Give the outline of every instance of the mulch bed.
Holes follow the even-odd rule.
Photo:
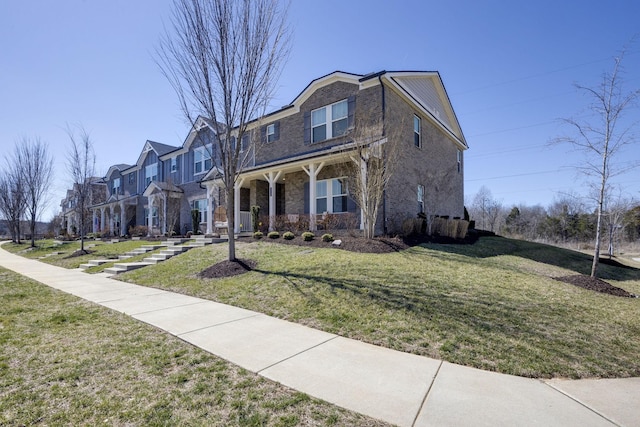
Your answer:
[[[67,259],[81,256],[93,253],[95,251],[87,250],[78,250],[74,252],[65,257],[65,259]]]
[[[213,278],[219,278],[230,277],[242,274],[252,270],[257,266],[256,262],[252,260],[238,258],[236,261],[230,261],[226,260],[213,265],[200,272],[197,277],[210,279]]]
[[[638,297],[623,289],[612,285],[600,279],[594,277],[583,275],[571,275],[569,276],[557,277],[556,280],[586,289],[615,296],[633,298]]]

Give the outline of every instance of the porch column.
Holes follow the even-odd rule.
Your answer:
[[[163,202],[163,209],[162,230],[162,235],[165,235],[167,232],[167,218],[168,208],[167,210],[168,193],[164,191],[161,195],[161,198]]]
[[[94,234],[97,233],[97,214],[96,209],[92,209],[92,231]]]
[[[234,188],[234,228],[233,232],[238,234],[241,230],[240,229],[240,190],[244,182],[244,178],[238,180]]]
[[[262,174],[269,183],[269,231],[274,231],[275,227],[276,203],[276,185],[277,181],[283,172],[281,170],[276,173],[270,171],[269,174]]]
[[[126,234],[126,222],[127,224],[126,217],[126,207],[124,201],[120,201],[120,236],[125,236]]]
[[[149,197],[148,195],[148,231],[147,235],[149,238],[152,234],[153,222],[153,210],[154,196],[150,195]]]
[[[310,216],[309,221],[309,227],[310,231],[317,231],[316,216],[316,183],[317,177],[320,172],[326,163],[323,162],[319,164],[313,163],[310,164],[308,169],[303,166],[303,170],[306,172],[310,179],[309,184],[309,212]]]
[[[110,227],[109,229],[110,235],[114,236],[115,228],[115,217],[114,206],[112,203],[109,207],[110,210],[109,215],[109,221]]]
[[[363,191],[361,196],[362,200],[361,199],[362,206],[367,206],[367,199],[369,195],[368,193],[369,189],[367,180],[368,174],[368,169],[366,159],[360,158],[360,165],[361,183]],[[360,217],[361,215],[360,224],[360,229],[365,231],[365,221],[364,210],[360,207]],[[368,158],[368,154],[366,157]]]
[[[206,234],[209,235],[213,233],[213,186],[207,185],[207,205]]]
[[[106,208],[104,206],[100,208],[101,213],[100,226],[100,232],[103,232],[105,227],[105,210]]]

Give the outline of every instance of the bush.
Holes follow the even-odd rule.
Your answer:
[[[327,242],[332,242],[334,239],[332,234],[328,233],[324,234],[323,234],[321,238],[322,238],[322,241]]]
[[[280,237],[280,233],[276,231],[271,231],[273,232],[269,232],[267,236],[272,239],[278,239]]]
[[[250,207],[251,208],[252,226],[254,233],[259,231],[260,221],[259,222],[260,215],[259,217],[260,210],[260,206],[256,205]],[[255,238],[255,233],[254,236]]]
[[[257,231],[253,233],[254,240],[255,239],[261,239],[263,237],[263,233],[261,231]]]
[[[129,235],[133,237],[142,237],[147,236],[148,230],[147,226],[138,225],[133,227],[129,227]]]
[[[314,233],[310,232],[305,232],[301,234],[303,235],[302,236],[304,241],[309,241],[313,240],[315,236]]]
[[[283,238],[286,240],[290,240],[294,239],[295,236],[294,233],[288,231],[283,234]]]

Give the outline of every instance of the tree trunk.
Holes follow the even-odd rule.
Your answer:
[[[228,261],[236,261],[235,246],[235,189],[232,182],[231,184],[226,186],[227,223],[228,229],[228,247],[229,249],[228,254]]]

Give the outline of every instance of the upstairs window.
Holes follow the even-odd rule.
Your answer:
[[[145,186],[147,186],[153,181],[158,179],[158,167],[157,163],[154,163],[145,167]]]
[[[462,169],[462,152],[461,150],[457,150],[457,169],[458,173],[461,173]]]
[[[177,164],[177,157],[174,157],[170,159],[170,172],[172,173],[177,172],[178,167]]]
[[[414,115],[414,143],[416,147],[421,147],[421,119],[416,115]]]
[[[312,137],[311,142],[318,142],[337,137],[345,134],[348,128],[348,100],[346,99],[336,103],[311,111],[311,131]]]
[[[131,184],[135,183],[135,172],[132,172],[128,174],[128,183]]]
[[[269,143],[275,141],[275,123],[272,123],[266,127],[266,142]]]
[[[211,144],[207,144],[206,146],[196,148],[194,151],[194,174],[199,174],[207,172],[212,167],[211,154]]]
[[[121,183],[121,179],[118,177],[113,180],[112,195],[115,195],[120,194]]]

